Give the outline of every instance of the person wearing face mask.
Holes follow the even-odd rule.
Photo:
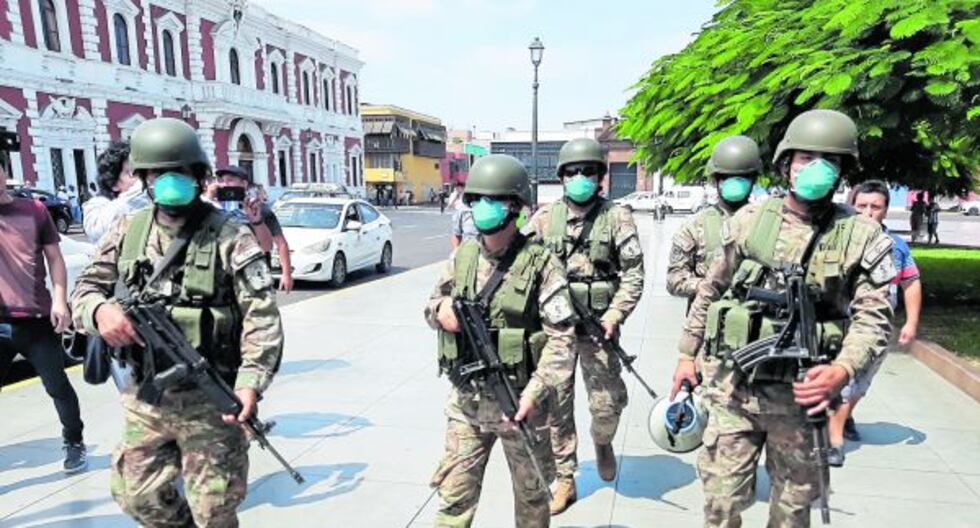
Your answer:
[[[525,421],[538,435],[534,455],[548,482],[554,475],[546,413],[538,411],[557,384],[571,375],[573,366],[571,351],[576,320],[562,263],[542,245],[527,238],[518,230],[532,196],[527,171],[516,158],[497,154],[482,157],[473,166],[465,186],[463,200],[470,205],[479,237],[463,241],[446,265],[424,310],[427,323],[439,333],[438,359],[441,372],[454,382],[446,412],[448,418],[446,451],[430,483],[441,496],[435,526],[470,527],[479,501],[483,477],[493,444],[500,439],[511,471],[515,500],[515,526],[519,528],[548,527],[550,519],[547,493],[539,483],[519,432],[504,416],[482,372],[467,373],[478,357],[460,337],[460,326],[452,307],[453,299],[478,300],[487,308],[488,326],[496,342],[498,355],[521,400],[514,420]]]
[[[788,196],[746,206],[735,213],[722,229],[723,254],[700,284],[681,338],[671,397],[679,390],[683,380],[698,385],[694,358],[704,345],[705,358],[716,363],[715,375],[704,382],[720,401],[712,405],[697,468],[705,491],[705,526],[740,526],[741,512],[754,502],[756,467],[764,449],[770,482],[769,526],[809,527],[810,508],[824,474],[814,452],[812,430],[806,416],[825,412],[849,380],[870,368],[886,348],[891,326],[890,284],[896,273],[892,253],[892,240],[877,223],[832,200],[835,188],[858,161],[858,131],[852,119],[834,110],[809,110],[793,119],[775,152],[774,167],[791,184]],[[784,292],[781,272],[786,264],[803,265],[814,301],[819,350],[833,358],[831,363],[810,368],[800,380],[797,361],[772,360],[743,373],[726,359],[732,352],[775,333],[775,325],[784,320],[775,306],[746,299],[747,288],[755,285]]]
[[[601,319],[607,338],[616,339],[621,326],[640,300],[644,279],[643,254],[631,211],[599,196],[599,185],[606,172],[606,164],[600,143],[590,138],[579,138],[565,143],[559,151],[558,174],[564,186],[564,197],[541,208],[529,222],[528,230],[565,264],[573,296]],[[622,366],[617,357],[606,352],[582,331],[576,336],[572,359],[581,364],[592,418],[591,431],[596,454],[599,476],[606,481],[612,481],[616,474],[616,462],[612,444],[622,411],[627,406],[627,390],[621,376]],[[550,509],[553,515],[561,513],[577,500],[575,473],[577,469],[577,436],[574,418],[574,371],[557,386],[557,398],[550,418],[553,449],[558,473],[558,483]]]
[[[200,200],[203,186],[211,167],[194,130],[180,119],[159,118],[140,123],[131,136],[130,164],[134,173],[145,186],[154,205],[118,219],[100,243],[92,263],[80,275],[71,299],[76,328],[91,336],[100,336],[133,370],[136,380],[120,395],[124,413],[124,437],[112,456],[111,493],[124,512],[144,526],[237,526],[236,508],[245,497],[248,472],[248,441],[240,424],[256,412],[259,395],[269,386],[282,351],[282,328],[269,268],[254,233],[245,222]],[[243,407],[239,415],[222,415],[206,395],[190,381],[149,392],[155,373],[167,368],[166,361],[146,349],[115,295],[117,285],[135,295],[146,295],[163,303],[184,335],[233,388]],[[178,492],[177,478],[183,478],[183,496]]]

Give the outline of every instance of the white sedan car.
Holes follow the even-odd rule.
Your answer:
[[[282,227],[284,236],[290,247],[290,256],[294,279],[310,281],[329,281],[333,287],[344,285],[349,272],[372,267],[384,274],[390,269],[392,261],[392,229],[390,220],[371,205],[363,201],[346,198],[299,197],[287,200],[276,207],[275,212]],[[277,275],[281,267],[277,254],[273,252],[272,268]]]

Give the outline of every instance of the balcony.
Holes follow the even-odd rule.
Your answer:
[[[274,114],[275,118],[282,119],[287,103],[285,99],[280,95],[251,88],[222,82],[207,82],[194,84],[194,100],[205,105],[213,105],[218,109],[227,106],[238,108],[245,107]]]
[[[369,135],[365,136],[364,147],[366,153],[408,153],[410,150],[410,143],[408,139],[402,138],[395,138],[390,136]]]

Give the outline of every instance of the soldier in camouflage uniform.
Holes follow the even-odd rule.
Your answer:
[[[573,368],[570,351],[574,337],[575,318],[562,265],[545,247],[530,241],[517,231],[518,217],[530,201],[531,193],[526,168],[513,157],[493,154],[480,159],[473,167],[466,183],[464,199],[471,205],[474,221],[481,234],[478,239],[463,241],[447,264],[424,311],[428,324],[439,332],[439,367],[455,383],[446,410],[448,418],[446,452],[430,484],[438,489],[441,500],[436,520],[436,527],[470,527],[477,507],[484,473],[492,447],[499,437],[510,468],[515,499],[515,527],[547,527],[550,521],[547,494],[536,477],[518,431],[503,418],[501,408],[479,374],[471,378],[460,373],[459,368],[475,360],[459,338],[459,325],[452,308],[453,298],[487,299],[489,326],[497,340],[498,354],[520,396],[520,406],[514,420],[525,420],[539,436],[535,456],[550,482],[554,472],[545,412],[533,412],[543,405],[556,384],[570,376]],[[506,270],[495,292],[482,291],[500,265]]]
[[[891,240],[876,223],[832,202],[833,192],[845,172],[857,165],[857,128],[848,116],[832,110],[811,110],[793,119],[774,156],[776,170],[789,180],[792,191],[788,196],[744,207],[731,218],[723,230],[724,257],[711,267],[691,308],[679,347],[680,357],[674,377],[674,394],[685,379],[696,385],[694,358],[704,343],[707,362],[714,363],[714,378],[704,382],[725,399],[711,407],[698,467],[705,491],[705,526],[740,527],[742,511],[754,501],[756,467],[764,448],[766,452],[766,467],[771,481],[769,527],[809,527],[811,502],[815,499],[820,472],[805,414],[824,412],[850,378],[867,369],[885,350],[890,329],[889,283],[896,272],[891,256]],[[783,263],[799,263],[812,237],[819,236],[805,278],[814,293],[821,350],[835,358],[832,363],[809,368],[804,379],[796,381],[797,363],[774,361],[759,366],[751,373],[740,373],[727,357],[729,353],[774,332],[773,321],[744,297],[747,287],[755,285],[781,290],[784,286],[779,272]]]
[[[712,263],[723,255],[721,240],[722,225],[735,212],[747,204],[752,187],[763,169],[758,147],[752,139],[745,136],[730,136],[721,140],[714,148],[705,170],[707,176],[714,179],[719,201],[696,214],[686,222],[673,237],[667,273],[667,290],[672,295],[687,298],[689,308]],[[712,373],[704,372],[703,357],[698,354],[698,370],[705,377],[711,378]]]
[[[239,425],[255,413],[258,397],[268,386],[282,349],[282,330],[270,275],[263,253],[247,224],[200,201],[201,188],[211,168],[194,131],[182,121],[163,118],[144,122],[132,133],[131,167],[146,186],[155,205],[120,219],[103,238],[92,263],[79,277],[72,299],[76,327],[91,335],[100,335],[109,346],[116,347],[138,376],[121,396],[125,420],[122,442],[111,456],[111,493],[125,512],[147,527],[237,527],[236,508],[245,497],[248,473],[247,438]],[[171,315],[186,337],[234,388],[244,407],[239,416],[222,415],[192,383],[166,389],[152,397],[137,398],[138,389],[151,382],[152,369],[166,368],[140,348],[140,338],[112,295],[119,278],[132,290],[150,291],[169,304]],[[143,287],[153,266],[160,262],[171,242],[187,221],[197,223],[186,252],[158,281]],[[183,478],[186,500],[178,495],[177,478]]]
[[[620,327],[639,302],[644,286],[643,256],[635,223],[629,210],[599,196],[597,188],[607,169],[601,147],[594,139],[582,138],[567,142],[559,152],[558,176],[564,181],[565,197],[543,207],[534,215],[527,228],[563,261],[569,278],[571,293],[600,317],[608,339],[617,336]],[[603,480],[612,481],[616,473],[616,462],[612,444],[622,411],[627,404],[627,390],[621,376],[622,367],[617,357],[606,352],[588,336],[579,333],[574,341],[573,360],[581,362],[592,418],[591,432],[596,452],[598,473]],[[551,506],[552,515],[561,513],[578,499],[574,476],[577,466],[577,436],[574,418],[574,392],[575,378],[574,371],[557,386],[557,400],[550,417],[553,449],[558,471],[558,483]]]

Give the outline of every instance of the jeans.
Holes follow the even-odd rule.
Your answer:
[[[15,356],[19,353],[30,362],[38,374],[47,393],[53,400],[63,429],[62,434],[65,441],[77,443],[82,441],[83,424],[81,419],[78,398],[65,372],[65,355],[58,337],[48,319],[22,319],[0,320],[0,383],[5,379]]]

